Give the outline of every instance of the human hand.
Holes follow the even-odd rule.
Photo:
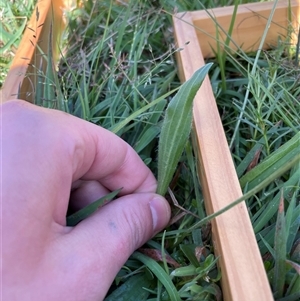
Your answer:
[[[20,100],[13,100],[1,105],[2,178],[2,300],[79,300],[103,300],[115,276],[133,251],[143,244],[168,223],[170,216],[170,208],[165,199],[156,194],[156,180],[150,171],[130,146],[117,136],[102,128],[62,112],[41,108]],[[66,215],[69,205],[76,209],[80,209],[111,191],[123,187],[118,199],[106,205],[73,228],[66,226]]]

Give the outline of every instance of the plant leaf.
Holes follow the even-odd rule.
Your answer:
[[[251,189],[257,185],[264,179],[273,174],[276,170],[284,168],[284,167],[288,161],[294,158],[300,158],[299,150],[300,132],[292,138],[273,153],[269,156],[262,162],[252,169],[247,173],[240,179],[240,184],[243,189],[248,182],[248,189]]]
[[[194,73],[192,77],[181,86],[178,92],[169,104],[166,110],[166,115],[163,122],[159,143],[158,160],[158,182],[157,193],[163,195],[167,192],[168,187],[171,180],[190,133],[192,122],[192,115],[193,101],[195,96],[210,68],[212,65],[211,63],[204,66]]]
[[[72,226],[70,227],[77,225],[78,223],[86,218],[96,211],[98,208],[110,201],[122,190],[118,189],[108,194],[94,202],[90,204],[82,209],[67,217],[67,226]]]
[[[275,243],[274,248],[275,254],[274,252],[275,258],[274,277],[273,288],[276,297],[283,297],[284,287],[286,274],[285,270],[286,254],[286,244],[287,238],[285,226],[286,222],[284,212],[284,200],[282,195],[280,201],[276,225],[275,236]]]
[[[138,252],[134,252],[132,256],[132,258],[136,259],[140,261],[147,266],[164,286],[168,293],[171,301],[181,301],[181,299],[175,286],[171,280],[170,277],[160,265],[154,260]]]
[[[13,44],[15,47],[17,47],[17,45],[14,45],[17,41],[19,39],[20,39],[27,23],[27,19],[25,16],[24,18],[20,18],[18,19],[23,19],[22,22],[22,23],[15,33],[6,32],[8,31],[4,28],[3,24],[0,24],[0,27],[1,37],[4,43],[4,44],[0,49],[0,54],[3,54],[10,49],[10,48]]]
[[[106,299],[105,297],[105,301],[116,301],[114,300],[123,301],[134,301],[138,300],[142,301],[147,299],[150,293],[149,291],[144,288],[151,289],[155,288],[155,281],[153,281],[144,273],[142,274],[135,275],[131,277],[124,283],[110,294]]]
[[[286,165],[279,169],[274,171],[274,173],[269,176],[265,179],[261,181],[262,182],[250,190],[242,196],[233,202],[218,211],[207,216],[198,222],[197,222],[191,227],[187,230],[184,230],[187,232],[200,227],[201,226],[205,224],[214,218],[225,212],[238,204],[244,200],[245,200],[254,195],[268,185],[278,177],[280,177],[285,172],[295,166],[299,161],[300,155],[296,156],[287,162]]]
[[[299,276],[300,274],[300,264],[297,263],[290,260],[286,260],[287,263],[293,267],[296,271]]]
[[[185,256],[189,261],[195,268],[200,267],[200,263],[196,257],[195,254],[196,245],[188,244],[181,244],[180,247],[181,251],[183,252]]]

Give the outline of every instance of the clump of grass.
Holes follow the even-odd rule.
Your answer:
[[[262,51],[258,57],[240,52],[233,56],[228,52],[226,65],[216,65],[212,71],[212,83],[217,95],[217,100],[228,141],[231,146],[232,154],[244,193],[260,185],[273,175],[272,181],[259,192],[247,200],[249,212],[258,243],[266,268],[275,298],[282,300],[297,300],[299,296],[296,287],[299,283],[299,275],[296,269],[287,264],[289,259],[293,258],[292,262],[298,264],[300,259],[296,259],[294,250],[298,248],[300,235],[299,230],[299,219],[300,207],[299,202],[300,190],[299,123],[300,113],[298,52],[286,40],[280,40],[277,47],[268,51]],[[221,74],[227,74],[226,90],[223,87]]]
[[[69,35],[68,52],[60,63],[59,72],[69,112],[114,131],[133,146],[146,163],[157,175],[157,145],[166,106],[179,85],[173,55],[176,50],[173,45],[173,37],[170,33],[170,16],[149,3],[129,1],[128,6],[116,6],[107,1],[93,3],[88,1],[85,7],[71,12],[76,18],[71,17]],[[191,212],[195,215],[204,216],[204,210],[200,188],[198,183],[195,162],[189,141],[184,154],[179,157],[181,167],[176,169],[176,179],[171,184],[171,188],[180,204],[184,205],[186,211],[174,208],[174,217],[172,226],[163,234],[159,235],[145,245],[145,250],[156,250],[155,256],[136,253],[119,273],[108,300],[114,300],[125,293],[127,300],[136,300],[136,287],[145,287],[147,293],[143,300],[150,298],[164,298],[168,296],[173,300],[197,296],[213,300],[215,296],[221,295],[221,291],[217,284],[220,276],[216,266],[216,259],[212,252],[213,248],[210,242],[210,232],[206,225],[189,232],[184,230],[194,225],[195,217],[186,212]],[[189,266],[190,272],[182,271],[180,267],[175,268],[165,259],[170,257],[180,266]],[[156,276],[159,280],[158,286],[152,284],[157,283]]]
[[[80,52],[76,51],[81,58],[81,74],[88,79],[87,83],[75,71],[75,82],[81,84],[75,89],[64,87],[76,97],[70,102],[73,111],[81,117],[113,129],[136,148],[141,156],[156,174],[156,146],[166,101],[161,103],[159,112],[154,108],[156,99],[177,85],[173,67],[173,54],[175,49],[167,49],[172,42],[163,33],[168,32],[170,18],[161,12],[152,17],[151,10],[158,10],[150,5],[140,3],[133,5],[130,1],[131,19],[123,12],[124,7],[106,6],[106,10],[102,8],[102,15],[93,17],[97,7],[91,5],[88,14],[93,26],[100,23],[97,33],[89,38],[89,23],[84,23],[88,33],[77,36],[86,38],[73,45],[80,46]],[[232,144],[232,151],[238,174],[241,177],[251,168],[271,157],[279,147],[291,140],[299,130],[299,90],[293,82],[297,82],[296,71],[298,67],[291,65],[287,72],[286,62],[292,63],[284,55],[286,48],[283,40],[281,46],[269,52],[262,52],[256,64],[256,71],[251,73],[255,57],[240,52],[235,56],[229,53],[211,71],[212,84],[215,89],[219,106],[229,143],[232,139],[236,123],[241,113],[248,85],[249,95],[243,116],[239,122],[237,134]],[[197,183],[193,154],[188,150],[190,143],[180,161],[172,188],[175,192],[176,198],[186,211],[182,212],[174,210],[176,218],[184,217],[165,232],[146,244],[146,248],[160,250],[161,257],[155,256],[151,259],[137,253],[127,263],[117,276],[116,281],[120,286],[113,287],[109,301],[126,292],[129,299],[134,297],[130,292],[136,287],[143,284],[148,293],[146,298],[171,298],[172,300],[194,298],[205,298],[212,299],[220,297],[220,289],[215,283],[220,277],[215,265],[212,246],[198,258],[194,255],[198,247],[203,248],[204,244],[199,234],[206,242],[205,229],[193,215],[185,214],[190,211],[204,218],[201,191]],[[297,219],[299,206],[291,201],[299,196],[299,177],[296,168],[281,171],[271,184],[259,188],[251,198],[248,193],[248,207],[262,256],[269,259],[264,262],[276,297],[293,296],[297,283],[296,272],[291,268],[282,272],[282,261],[293,256],[292,250],[296,247],[299,234]],[[281,189],[285,200],[288,219],[292,229],[283,234],[275,231],[276,217]],[[251,187],[257,187],[260,178],[266,180],[269,176],[260,173],[259,167],[251,172],[257,175],[253,177],[258,182]],[[153,109],[130,118],[133,113],[154,101]],[[166,263],[167,254],[183,267],[174,268]],[[276,168],[284,168],[286,158],[282,156]],[[290,242],[283,252],[279,248],[285,244],[275,242],[279,241]],[[243,185],[245,193],[251,189],[247,181]],[[277,291],[278,282],[288,288]],[[73,64],[74,56],[70,56],[67,69]],[[122,120],[127,124],[121,129],[117,123]],[[275,270],[281,276],[273,280]],[[102,39],[93,43],[93,39],[97,39],[100,33]],[[278,251],[270,253],[275,244]],[[159,284],[155,286],[155,276],[159,279]],[[290,205],[294,208],[293,213],[288,209]],[[158,265],[155,261],[162,260],[162,265]],[[165,7],[171,4],[164,0]],[[117,23],[120,30],[114,30]],[[203,269],[204,265],[209,267],[207,271]],[[135,275],[141,269],[145,272]],[[108,104],[113,106],[112,110],[108,108]],[[130,25],[125,19],[132,20]],[[159,46],[157,41],[164,41]],[[89,108],[98,107],[97,111]],[[146,147],[139,147],[137,142]],[[272,257],[269,254],[280,254]],[[93,46],[93,54],[89,49]],[[187,6],[180,8],[187,10]],[[94,86],[98,88],[96,94]],[[87,84],[89,93],[86,93]],[[88,98],[89,105],[85,104]],[[172,77],[169,81],[169,73]]]
[[[22,34],[31,15],[35,4],[37,0],[27,0],[25,1],[1,1],[0,6],[0,30],[1,34],[0,45],[0,89],[2,86],[9,68],[11,62],[17,49],[22,36]]]
[[[170,14],[175,10],[199,9],[228,4],[223,1],[218,3],[194,1],[181,1],[175,8],[173,1],[163,0],[159,3],[146,1],[130,1],[123,5],[117,5],[112,1],[88,1],[69,13],[68,38],[66,49],[59,64],[58,77],[60,84],[55,80],[55,99],[46,99],[44,105],[57,108],[57,103],[63,104],[60,108],[70,113],[111,130],[130,143],[157,176],[157,146],[166,106],[179,87],[174,54],[178,50],[174,47]],[[297,55],[285,41],[280,41],[279,46],[268,52],[262,52],[254,64],[256,56],[239,52],[235,54],[227,53],[214,61],[210,74],[219,109],[238,175],[247,200],[247,205],[259,246],[275,297],[280,300],[298,300],[299,275],[297,271],[299,260],[299,178],[298,146],[300,123],[299,68]],[[173,218],[171,224],[165,232],[159,234],[131,257],[119,272],[106,300],[117,300],[125,295],[127,300],[222,300],[219,282],[221,275],[216,265],[217,259],[213,252],[210,229],[203,204],[203,198],[197,176],[195,160],[190,141],[187,142],[170,187],[179,206],[173,208]],[[255,63],[255,73],[251,71]]]

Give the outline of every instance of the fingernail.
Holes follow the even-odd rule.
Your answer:
[[[168,224],[170,217],[170,207],[168,203],[163,197],[159,196],[155,196],[149,203],[152,215],[153,225],[153,231],[156,232],[161,230]]]

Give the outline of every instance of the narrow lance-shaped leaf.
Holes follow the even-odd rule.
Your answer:
[[[71,226],[72,227],[78,224],[78,223],[86,218],[92,214],[100,207],[104,205],[113,199],[121,190],[122,189],[118,189],[108,194],[94,202],[90,204],[78,211],[71,215],[67,217],[67,226]]]
[[[171,180],[190,133],[192,122],[192,113],[193,101],[195,96],[210,68],[212,64],[211,63],[204,66],[194,73],[192,77],[182,85],[178,92],[168,105],[161,132],[159,141],[158,156],[158,184],[157,193],[163,195],[167,192],[167,189]]]
[[[287,238],[285,226],[286,223],[284,209],[284,205],[283,192],[280,201],[279,207],[276,224],[275,236],[274,241],[275,260],[274,273],[273,288],[276,297],[283,297],[285,281],[286,274],[285,270],[286,252],[286,246]]]
[[[165,288],[169,295],[169,300],[176,301],[181,301],[180,295],[179,294],[174,284],[170,278],[170,275],[166,273],[166,271],[154,260],[138,252],[134,252],[132,255],[132,258],[141,261],[157,278],[162,284]]]
[[[242,188],[247,184],[249,190],[256,186],[260,182],[273,174],[276,170],[280,169],[284,169],[288,161],[298,157],[299,159],[299,149],[300,133],[297,134],[266,158],[262,162],[252,169],[247,173],[240,179],[240,184]]]
[[[293,158],[292,160],[288,161],[286,165],[283,169],[279,169],[275,171],[272,175],[265,179],[258,185],[253,188],[236,200],[223,208],[214,213],[207,216],[193,225],[187,230],[185,229],[185,233],[192,230],[196,229],[205,224],[214,218],[220,215],[245,200],[251,197],[256,194],[283,174],[290,169],[296,164],[298,164],[300,156],[299,154],[299,157]]]
[[[50,25],[49,34],[48,47],[47,64],[45,78],[44,96],[45,106],[50,107],[52,107],[51,103],[55,100],[54,79],[53,55],[52,49],[53,45],[53,24],[51,21]]]

